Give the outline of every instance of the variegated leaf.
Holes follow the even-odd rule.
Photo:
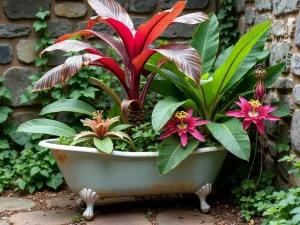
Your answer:
[[[93,137],[98,137],[96,133],[89,131],[84,131],[80,133],[75,136],[73,140],[74,140],[73,144],[75,141],[78,143],[77,141],[82,138]]]
[[[174,4],[173,8],[164,11],[157,14],[144,24],[141,24],[138,29],[135,36],[135,46],[137,50],[138,54],[139,53],[148,46],[162,34],[178,15],[182,12],[185,7],[186,3],[186,1],[179,1]]]
[[[173,20],[173,23],[177,23],[190,24],[198,24],[204,21],[209,20],[209,17],[205,14],[201,12],[197,12],[195,13],[190,13],[179,17]]]
[[[118,38],[116,38],[108,34],[98,32],[91,30],[82,30],[69,34],[64,35],[59,38],[55,41],[55,43],[59,43],[63,41],[67,40],[73,37],[81,35],[86,35],[95,36],[103,40],[104,41],[114,49],[120,55],[123,60],[125,67],[126,71],[126,75],[127,73],[129,76],[130,66],[130,62],[127,50],[122,39]],[[46,49],[53,47],[51,46]]]
[[[192,79],[199,85],[200,81],[201,71],[201,62],[200,57],[196,50],[190,46],[181,44],[168,44],[155,49],[147,49],[142,52],[139,56],[134,59],[133,63],[135,66],[137,71],[141,71],[147,61],[153,53],[157,52],[161,54],[176,64],[179,70],[188,76]]]
[[[66,60],[63,67],[62,68],[62,72],[61,76],[62,82],[64,82],[71,78],[74,75],[84,66],[88,66],[90,62],[96,61],[100,59],[101,57],[102,56],[87,53],[87,54],[80,55],[76,56],[70,57]]]
[[[111,18],[117,20],[121,22],[128,27],[131,32],[134,33],[135,31],[133,23],[131,19],[125,9],[120,6],[116,1],[112,0],[87,0],[90,5],[103,20]]]
[[[87,53],[87,54],[69,57],[65,62],[65,63],[54,68],[49,71],[44,75],[42,77],[34,86],[32,91],[35,91],[48,89],[56,85],[56,84],[63,83],[76,74],[83,66],[87,66],[89,62],[95,61],[100,59],[102,57],[97,55]]]
[[[40,56],[46,52],[57,50],[59,50],[67,52],[79,52],[85,50],[91,53],[92,53],[104,56],[103,55],[103,53],[99,52],[95,47],[87,43],[81,41],[75,40],[66,40],[52,45],[43,50],[40,54]]]

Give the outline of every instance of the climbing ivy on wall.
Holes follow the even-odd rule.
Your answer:
[[[224,50],[228,47],[235,44],[238,39],[239,35],[239,31],[237,29],[237,21],[235,4],[235,0],[220,0],[221,8],[217,16],[221,23],[219,27],[220,43],[221,49],[219,50]]]

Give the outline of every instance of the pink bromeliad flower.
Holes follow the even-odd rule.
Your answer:
[[[189,133],[197,139],[201,141],[205,141],[205,139],[203,135],[198,131],[196,127],[210,123],[210,121],[204,120],[200,120],[200,118],[196,117],[192,117],[193,112],[193,108],[186,111],[188,112],[183,111],[179,111],[175,113],[172,119],[170,119],[162,129],[162,130],[166,130],[167,132],[160,136],[159,139],[163,139],[166,138],[175,133],[178,133],[179,137],[180,137],[182,146],[186,148],[187,142],[187,134]]]
[[[245,118],[243,122],[243,130],[247,130],[251,124],[252,123],[254,123],[261,134],[264,134],[264,125],[262,120],[271,120],[275,121],[280,119],[279,118],[269,113],[277,109],[277,107],[272,107],[269,105],[262,106],[260,102],[257,100],[250,100],[249,102],[244,98],[239,96],[240,102],[236,102],[236,104],[242,109],[239,111],[235,110],[227,112],[226,114],[227,116],[231,116],[239,118]]]

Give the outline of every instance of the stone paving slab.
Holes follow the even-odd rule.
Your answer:
[[[156,217],[157,219],[158,225],[209,225],[214,225],[214,218],[211,216],[206,214],[202,214],[198,212],[189,211],[185,210],[169,210],[158,213]]]
[[[93,221],[86,223],[86,225],[151,225],[151,224],[146,218],[144,214],[140,212],[123,212],[125,213],[109,214],[96,214],[96,216]]]
[[[0,218],[0,225],[9,225],[8,221],[4,220],[1,220]]]
[[[3,211],[7,210],[12,211],[18,210],[29,209],[35,206],[35,204],[34,202],[27,199],[16,198],[12,197],[1,197],[0,200],[0,212]]]
[[[46,200],[47,207],[51,208],[52,207],[56,206],[61,208],[65,208],[66,206],[70,206],[75,207],[76,205],[76,203],[79,198],[79,196],[71,196],[66,195],[62,196],[59,196],[51,198]],[[96,205],[104,206],[105,205],[115,204],[122,203],[130,202],[134,202],[137,200],[133,197],[120,197],[118,198],[111,198],[101,199],[96,202]]]
[[[54,211],[48,211],[50,212],[39,211],[20,213],[11,216],[9,221],[11,225],[57,225],[68,224],[72,222],[72,216],[73,218],[76,214],[77,213],[73,210],[58,210]]]

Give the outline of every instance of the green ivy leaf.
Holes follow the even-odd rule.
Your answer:
[[[48,178],[46,182],[47,186],[48,186],[56,190],[62,183],[63,181],[62,175],[59,172],[57,175],[51,174],[50,178]]]
[[[6,121],[10,113],[14,111],[13,110],[6,106],[0,106],[0,124]]]
[[[30,176],[33,176],[40,172],[41,169],[38,167],[35,167],[31,168],[30,172]]]
[[[45,177],[49,177],[49,174],[47,170],[42,170],[41,169],[40,174]]]
[[[34,185],[28,185],[28,187],[27,188],[29,193],[32,194],[33,194],[36,188]]]
[[[16,180],[16,183],[21,190],[24,190],[25,188],[26,183],[25,182],[23,179],[19,178]]]
[[[34,22],[33,26],[36,32],[40,31],[41,30],[46,28],[47,27],[47,23],[44,21],[39,20],[39,21]]]
[[[50,11],[44,11],[40,10],[35,16],[40,19],[43,20],[48,16],[50,15]]]

